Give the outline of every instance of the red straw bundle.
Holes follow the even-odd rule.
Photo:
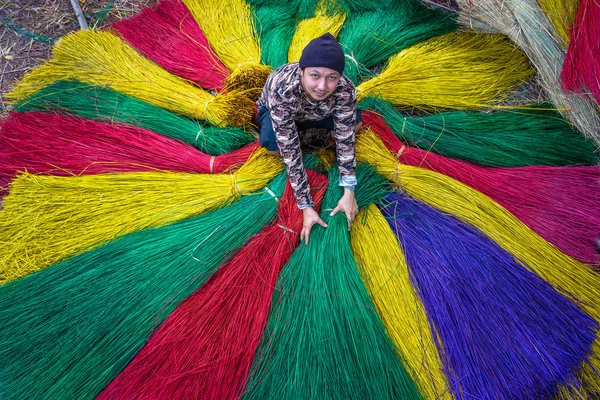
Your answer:
[[[18,113],[12,111],[8,118],[0,123],[0,178],[11,179],[19,171],[27,170],[31,173],[47,173],[57,175],[70,175],[159,170],[196,173],[221,173],[233,166],[244,163],[257,147],[256,142],[230,153],[214,157],[203,153],[189,145],[144,129],[127,125],[109,124],[68,116],[38,112]]]
[[[226,79],[229,75],[229,71],[220,61],[212,49],[203,33],[185,6],[178,1],[169,0],[160,6],[160,11],[147,8],[134,17],[118,21],[111,26],[133,47],[146,57],[154,61],[173,74],[186,78],[196,83],[203,88],[220,92],[223,88]],[[194,28],[189,26],[193,24]]]
[[[262,338],[278,274],[297,246],[302,223],[302,213],[297,207],[289,181],[284,196],[279,205],[278,216],[272,224],[255,237],[213,275],[208,281],[173,312],[130,363],[100,395],[97,399],[145,399],[149,398],[190,399],[232,399],[241,396],[256,349]],[[327,178],[309,169],[308,174],[316,204],[321,201],[327,185]]]
[[[491,168],[477,166],[404,145],[394,134],[378,115],[365,111],[363,118],[365,126],[370,127],[382,140],[388,149],[395,154],[400,163],[422,167],[445,174],[474,188],[495,200],[542,237],[568,255],[588,264],[598,264],[598,258],[594,248],[594,243],[600,229],[600,169],[595,166],[552,167],[546,166],[535,166],[508,168]]]
[[[589,89],[598,103],[600,103],[600,2],[597,0],[581,0],[576,21],[573,26],[569,44],[561,75],[562,84],[564,88],[578,93],[582,93]]]

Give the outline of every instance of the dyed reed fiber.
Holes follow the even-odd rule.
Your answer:
[[[537,0],[540,6],[553,26],[555,32],[560,38],[564,48],[566,48],[570,40],[571,30],[574,26],[575,21],[581,0]]]
[[[196,119],[204,119],[218,126],[241,126],[250,124],[253,114],[253,102],[236,92],[215,96],[181,78],[174,76],[142,56],[112,33],[98,31],[82,30],[63,37],[53,49],[53,58],[27,75],[8,96],[13,100],[20,101],[58,80],[77,80],[94,85],[106,85],[118,91],[176,113],[190,116]]]
[[[288,57],[288,50],[295,32],[298,21],[298,17],[290,7],[285,5],[278,6],[264,6],[256,7],[253,14],[257,32],[260,38],[261,54],[261,63],[276,68],[287,63]]]
[[[257,96],[271,71],[271,67],[260,64],[261,52],[252,18],[250,5],[244,0],[183,0],[202,30],[221,61],[232,73],[227,82],[227,90],[243,90],[250,91],[252,96]]]
[[[184,118],[161,108],[115,91],[108,87],[88,85],[73,81],[60,81],[41,90],[15,105],[14,110],[20,112],[25,112],[37,110],[44,111],[56,111],[111,123],[116,122],[135,126],[154,131],[161,134],[187,143],[210,155],[217,155],[229,153],[256,140],[253,135],[239,128],[234,127],[220,128],[198,121]]]
[[[352,12],[357,11],[361,12],[371,10],[376,10],[382,7],[389,7],[393,2],[393,0],[323,0],[319,1],[315,0],[248,0],[248,2],[256,6],[286,7],[292,12],[296,13],[301,18],[313,18],[316,14],[317,4],[321,4],[330,12],[336,11]]]
[[[181,399],[231,399],[240,397],[253,358],[264,331],[273,292],[279,272],[298,245],[298,233],[302,228],[302,213],[298,208],[289,183],[274,221],[240,250],[230,261],[220,267],[211,278],[172,313],[146,343],[138,354],[101,394],[98,399],[127,399],[158,398]],[[317,205],[321,202],[327,183],[326,177],[308,170],[309,179]]]
[[[195,42],[203,45],[210,46],[209,42],[192,15],[189,10],[181,0],[160,0],[154,9],[164,20],[169,22],[174,27],[178,29],[181,33]]]
[[[456,158],[483,165],[509,167],[536,165],[563,166],[568,165],[597,165],[598,159],[593,142],[585,138],[561,117],[549,103],[518,109],[494,112],[466,111],[451,111],[419,117],[411,117],[405,116],[388,103],[380,99],[368,98],[359,103],[359,108],[371,110],[382,118],[370,113],[363,113],[363,125],[368,126],[375,123],[384,127],[382,119],[401,140],[423,149],[452,158]]]
[[[591,92],[597,103],[600,103],[600,49],[598,45],[600,41],[600,4],[596,1],[582,0],[576,22],[573,27],[572,38],[567,51],[560,77],[562,86],[566,89],[580,93]]]
[[[122,370],[169,314],[208,279],[222,262],[230,256],[275,216],[277,202],[274,196],[281,198],[287,177],[282,173],[268,186],[273,195],[266,190],[251,196],[246,196],[231,206],[168,226],[134,233],[109,244],[0,287],[0,337],[3,344],[0,349],[2,360],[0,367],[0,395],[3,399],[48,398],[94,398]]]
[[[12,280],[52,264],[64,258],[100,245],[116,237],[136,230],[162,226],[227,205],[242,196],[262,188],[269,180],[283,169],[281,160],[266,154],[266,150],[262,149],[235,173],[209,175],[159,172],[89,175],[74,177],[41,176],[22,174],[11,183],[9,195],[4,198],[4,209],[0,216],[0,283]]]
[[[460,161],[446,158],[420,149],[405,146],[389,129],[371,126],[391,153],[384,155],[384,149],[373,149],[378,145],[376,138],[366,138],[362,143],[372,151],[382,155],[379,161],[392,163],[394,153],[399,163],[422,167],[444,174],[462,182],[487,195],[504,207],[542,237],[565,253],[583,262],[600,264],[594,244],[600,228],[600,169],[596,166],[546,167],[484,168]]]
[[[586,361],[598,326],[594,320],[538,276],[523,266],[509,253],[479,231],[405,195],[391,194],[382,210],[400,241],[410,268],[412,279],[422,300],[436,336],[438,346],[452,390],[457,398],[504,399],[550,399],[557,393],[559,385],[567,386],[577,382],[576,373],[581,363]]]
[[[600,306],[597,299],[600,294],[600,276],[587,266],[568,256],[530,229],[504,208],[480,192],[447,176],[422,168],[386,162],[385,149],[383,154],[373,154],[373,149],[360,143],[368,135],[360,135],[357,147],[357,157],[361,160],[366,160],[376,166],[378,173],[397,183],[408,194],[418,200],[431,205],[446,213],[452,214],[480,230],[556,288],[579,304],[584,311],[600,323]],[[593,344],[593,353],[590,360],[594,370],[590,369],[588,365],[584,364],[582,378],[586,384],[596,390],[600,389],[597,373],[600,369],[600,335]]]
[[[257,142],[231,153],[219,156],[211,156],[200,152],[191,146],[144,129],[118,124],[111,125],[75,117],[37,112],[19,113],[11,112],[8,118],[0,122],[0,146],[3,150],[0,154],[0,174],[12,179],[18,171],[27,171],[34,174],[75,175],[115,172],[166,171],[197,173],[220,173],[244,163],[257,147]]]
[[[249,3],[257,7],[282,7],[287,8],[287,12],[295,14],[300,18],[311,18],[315,16],[316,9],[318,1],[316,0],[248,0]],[[332,0],[327,3],[332,3],[339,7],[339,4],[336,0]]]
[[[243,399],[290,398],[337,398],[342,399],[421,398],[415,385],[404,368],[365,288],[351,252],[346,218],[341,212],[330,218],[331,211],[341,196],[342,189],[335,184],[338,175],[337,168],[330,168],[330,184],[323,202],[321,218],[328,224],[327,228],[313,227],[308,245],[301,243],[281,272],[275,289],[265,335],[254,360]],[[361,209],[379,198],[387,184],[370,168],[357,168],[359,182],[356,192],[357,201]]]
[[[586,136],[595,141],[596,145],[600,145],[600,116],[591,100],[580,96],[570,95],[562,91],[560,87],[560,73],[565,57],[565,52],[556,33],[536,0],[507,0],[503,1],[475,0],[457,0],[462,13],[475,16],[506,35],[518,45],[527,55],[538,72],[539,80],[548,97],[555,105],[558,111],[582,132]],[[499,16],[499,14],[509,20],[505,24]]]
[[[320,0],[317,5],[314,17],[304,19],[299,21],[288,51],[288,62],[295,62],[299,61],[303,49],[310,41],[327,33],[337,37],[346,18],[346,14],[341,9],[337,8],[330,9],[327,4],[327,0]]]
[[[453,33],[434,38],[403,50],[389,59],[380,75],[362,83],[357,88],[357,96],[359,101],[368,96],[381,97],[400,107],[415,107],[429,110],[439,108],[471,109],[484,107],[502,101],[506,96],[505,91],[518,85],[530,75],[532,71],[524,54],[516,50],[512,44],[499,35],[463,33]]]
[[[218,91],[222,91],[229,72],[217,57],[204,36],[200,37],[203,41],[197,42],[191,37],[187,36],[156,11],[151,8],[146,8],[140,13],[133,17],[118,21],[112,25],[112,29],[116,30],[128,43],[142,54],[175,75],[191,80],[203,88]]]
[[[418,384],[425,398],[430,399],[451,399],[446,378],[443,373],[443,367],[433,339],[423,305],[412,285],[404,256],[390,227],[376,205],[370,205],[358,214],[351,231],[351,247],[364,282],[383,322],[387,331],[409,366],[408,370],[412,377]]]
[[[339,4],[347,11],[363,11],[376,10],[382,7],[386,7],[390,6],[394,4],[393,0],[379,0],[381,1],[373,0],[338,0]]]
[[[379,7],[372,11],[358,12],[349,13],[340,33],[339,40],[346,52],[346,65],[343,73],[356,84],[360,83],[359,71],[368,68],[373,68],[401,50],[433,37],[451,32],[458,27],[451,14],[445,13],[440,10],[428,8],[418,1],[409,0],[394,3],[388,7]]]

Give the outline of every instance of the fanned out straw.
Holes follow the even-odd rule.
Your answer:
[[[565,57],[565,52],[555,31],[537,2],[533,0],[456,0],[467,19],[472,16],[483,21],[500,32],[504,33],[520,47],[527,55],[537,70],[540,82],[544,90],[559,112],[581,131],[585,135],[594,140],[596,144],[600,146],[600,116],[592,101],[584,97],[565,93],[560,88],[560,73]]]
[[[537,0],[540,6],[553,26],[554,30],[560,38],[565,49],[569,43],[571,35],[571,30],[574,26],[574,24],[577,14],[581,2],[587,0]]]
[[[4,198],[4,208],[0,214],[0,284],[48,266],[63,258],[105,243],[116,237],[136,230],[162,226],[224,206],[263,187],[268,181],[283,169],[281,160],[266,154],[267,150],[261,149],[235,173],[207,175],[161,172],[152,172],[94,175],[74,177],[38,176],[24,173],[11,183],[9,195]]]
[[[27,75],[8,96],[15,101],[20,101],[58,80],[77,80],[94,85],[106,85],[125,94],[153,104],[179,114],[190,116],[197,119],[205,119],[217,126],[242,126],[250,124],[253,114],[253,102],[236,92],[215,96],[183,79],[169,73],[142,56],[112,33],[86,30],[72,33],[63,37],[53,49],[53,58]]]
[[[110,125],[82,118],[37,112],[19,113],[12,112],[7,119],[0,121],[0,146],[3,150],[0,154],[0,176],[12,179],[18,171],[26,171],[33,174],[78,175],[117,172],[166,171],[196,173],[220,173],[244,163],[258,146],[256,142],[232,153],[214,157],[200,152],[191,146],[144,129],[118,124]]]
[[[577,384],[576,373],[581,363],[586,361],[598,327],[597,323],[540,277],[523,266],[509,253],[479,231],[405,195],[391,194],[386,200],[382,210],[400,241],[410,268],[412,280],[423,302],[434,332],[452,391],[456,398],[505,399],[551,399],[557,393],[559,385],[567,386]]]
[[[299,19],[295,13],[289,6],[283,5],[279,6],[260,6],[255,8],[253,13],[256,29],[260,38],[261,52],[261,63],[276,68],[280,67],[288,62],[288,50],[295,32]]]
[[[409,373],[418,384],[425,399],[451,399],[447,381],[443,369],[422,303],[412,285],[405,258],[391,229],[376,205],[370,205],[357,215],[350,234],[352,250],[365,284],[389,335],[407,362]]]
[[[217,57],[204,36],[202,42],[197,42],[173,25],[159,13],[150,8],[145,8],[141,13],[131,18],[120,20],[112,25],[112,29],[116,30],[128,43],[142,54],[175,75],[191,80],[203,88],[218,91],[222,91],[229,72]]]
[[[14,106],[14,111],[25,112],[38,110],[48,112],[56,111],[70,115],[75,115],[108,123],[122,123],[153,131],[189,144],[210,155],[218,155],[231,152],[256,140],[252,134],[236,127],[220,128],[198,121],[185,118],[153,105],[123,94],[104,86],[95,86],[73,81],[60,81],[37,92]]]
[[[596,102],[600,105],[600,4],[597,0],[593,1],[587,0],[582,0],[576,22],[573,27],[571,41],[569,45],[561,74],[561,81],[562,85],[565,89],[579,93],[590,91]]]
[[[395,182],[408,194],[416,199],[457,217],[480,230],[556,288],[579,304],[582,309],[600,323],[600,303],[596,300],[600,295],[600,276],[587,266],[561,252],[521,222],[512,214],[485,195],[447,176],[421,168],[385,161],[386,157],[373,154],[372,147],[365,153],[360,142],[357,146],[357,157],[373,163],[380,174]],[[600,331],[596,337],[590,357],[591,368],[587,363],[582,364],[582,378],[587,386],[595,390],[600,390],[600,382],[596,371],[600,370]],[[568,399],[568,389],[562,389]]]
[[[413,107],[430,110],[440,108],[471,109],[494,105],[507,97],[506,91],[522,83],[532,72],[526,57],[501,35],[462,33],[453,33],[431,39],[401,51],[389,59],[381,74],[357,86],[357,96],[359,101],[369,96],[384,98],[398,107]]]
[[[99,396],[97,400],[118,398],[127,399],[161,398],[178,399],[233,399],[241,396],[252,359],[264,332],[272,296],[279,272],[297,246],[302,223],[302,213],[297,207],[291,186],[288,184],[274,221],[247,244],[229,261],[221,266],[214,275],[171,314],[128,365]],[[308,174],[311,188],[318,188],[312,192],[318,208],[327,185],[326,177],[309,169]]]
[[[391,129],[397,137],[420,148],[452,158],[456,158],[484,165],[510,167],[533,165],[563,166],[568,165],[598,165],[598,159],[592,140],[585,138],[559,115],[551,104],[534,105],[520,109],[491,112],[471,111],[452,111],[417,117],[405,116],[388,103],[380,99],[368,98],[359,103],[359,108],[374,111],[363,113],[363,126],[375,126],[379,129]]]
[[[226,208],[169,226],[134,233],[109,244],[0,287],[0,354],[1,398],[9,400],[40,398],[40,394],[55,399],[92,398],[101,392],[142,347],[150,335],[180,303],[201,286],[219,266],[276,215],[277,199],[283,195],[286,177],[283,172],[256,196],[249,196]]]
[[[326,229],[318,225],[312,229],[309,244],[301,243],[281,272],[275,290],[265,335],[254,359],[244,399],[321,399],[328,398],[351,399],[421,399],[414,383],[403,366],[364,286],[351,252],[346,217],[341,213],[329,216],[341,196],[342,189],[335,184],[338,176],[337,168],[331,168],[329,174],[330,183],[324,199],[320,217],[329,225]],[[358,166],[356,196],[359,207],[364,207],[380,198],[387,185],[370,167]]]
[[[379,64],[384,62],[391,56],[402,50],[422,41],[456,30],[457,25],[451,14],[445,13],[440,10],[427,8],[419,1],[411,0],[392,3],[389,7],[380,7],[373,11],[357,12],[349,13],[340,33],[339,40],[346,55],[346,62],[344,74],[357,84],[364,79],[361,72],[366,68],[372,68]]]
[[[227,91],[238,90],[243,90],[251,97],[257,97],[271,71],[269,66],[261,65],[261,52],[252,18],[250,5],[244,0],[183,0],[202,30],[221,61],[232,73],[228,79],[226,87]]]
[[[288,52],[288,62],[299,62],[303,49],[310,41],[327,33],[337,37],[346,18],[346,14],[339,9],[328,9],[327,0],[319,0],[314,17],[301,20],[298,24],[290,45]]]
[[[392,164],[393,153],[401,164],[423,167],[447,175],[487,195],[504,207],[542,237],[568,255],[586,263],[600,265],[600,259],[596,253],[594,245],[600,229],[600,168],[596,166],[546,167],[484,168],[460,161],[447,158],[405,145],[387,129],[374,130],[390,151],[387,155],[370,132],[364,133],[365,137],[358,138],[364,147],[363,154],[368,149],[383,159]]]

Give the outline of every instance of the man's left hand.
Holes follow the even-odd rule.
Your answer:
[[[358,212],[358,208],[356,200],[354,195],[354,191],[348,189],[344,189],[344,193],[342,197],[339,201],[335,209],[334,208],[330,215],[333,216],[339,211],[343,211],[346,215],[348,219],[348,230],[351,230],[351,225]]]

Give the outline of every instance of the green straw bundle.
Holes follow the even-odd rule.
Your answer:
[[[548,103],[525,108],[494,112],[462,111],[452,111],[419,117],[409,117],[402,114],[388,102],[382,99],[366,98],[358,104],[362,110],[371,110],[380,115],[396,135],[403,141],[451,158],[456,158],[484,165],[508,167],[535,165],[561,166],[572,165],[596,165],[598,161],[594,143],[582,135],[571,125]]]
[[[231,127],[225,128],[220,128],[212,126],[207,123],[185,118],[153,105],[132,97],[125,95],[106,86],[95,86],[73,81],[60,81],[41,90],[15,105],[15,110],[19,112],[38,111],[59,111],[65,113],[105,122],[117,122],[136,126],[156,132],[166,136],[180,140],[196,147],[203,152],[212,155],[217,155],[229,153],[255,140],[254,136],[240,128]]]
[[[288,6],[282,4],[277,6],[259,6],[254,9],[254,17],[256,29],[260,38],[261,54],[261,63],[267,65],[277,68],[288,62],[288,51],[299,20],[294,11]]]

